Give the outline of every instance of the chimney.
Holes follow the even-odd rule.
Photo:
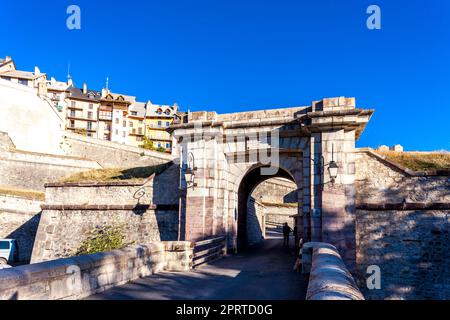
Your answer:
[[[7,62],[11,61],[11,56],[6,56],[5,61]]]
[[[83,85],[83,94],[87,94],[87,85],[85,82]]]

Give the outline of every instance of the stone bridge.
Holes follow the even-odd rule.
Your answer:
[[[170,129],[180,146],[178,156],[181,164],[180,197],[180,217],[179,240],[194,241],[220,235],[228,235],[229,249],[239,251],[247,246],[247,199],[258,184],[270,178],[279,177],[287,178],[297,185],[298,213],[295,217],[298,236],[306,241],[322,241],[335,245],[352,271],[355,267],[356,247],[355,230],[355,142],[361,135],[374,111],[356,108],[355,99],[342,97],[314,101],[311,106],[228,114],[218,114],[214,112],[191,112]]]

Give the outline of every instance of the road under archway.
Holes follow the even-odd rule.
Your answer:
[[[88,298],[92,300],[305,300],[307,285],[307,276],[294,272],[293,268],[296,258],[293,250],[283,248],[281,240],[271,238],[243,254],[232,255],[190,272],[174,273],[165,272],[135,281],[126,285],[114,288]]]

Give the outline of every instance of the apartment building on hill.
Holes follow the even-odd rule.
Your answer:
[[[65,130],[98,139],[106,140],[138,147],[142,147],[147,140],[146,145],[156,149],[164,150],[170,154],[172,150],[172,137],[166,130],[178,116],[178,105],[157,105],[150,102],[138,102],[135,96],[126,95],[112,92],[107,88],[100,91],[89,89],[86,83],[81,89],[76,87],[70,77],[67,82],[58,81],[53,77],[48,80],[45,73],[41,73],[37,66],[33,72],[17,70],[15,63],[10,56],[0,60],[0,78],[26,86],[35,90],[37,95],[51,105],[65,122]]]

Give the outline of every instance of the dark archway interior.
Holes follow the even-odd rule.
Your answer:
[[[258,185],[266,180],[274,178],[285,178],[295,182],[291,175],[287,171],[283,169],[279,168],[277,174],[269,176],[270,175],[261,175],[261,167],[257,167],[248,172],[241,182],[239,187],[238,194],[238,224],[237,247],[238,251],[242,251],[247,249],[248,245],[247,222],[248,203],[248,199],[252,192]]]

